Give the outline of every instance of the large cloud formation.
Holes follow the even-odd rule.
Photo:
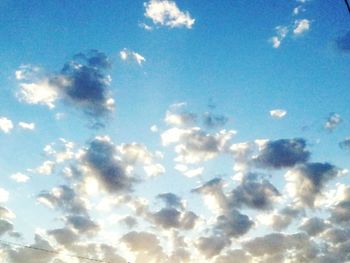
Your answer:
[[[64,64],[60,72],[45,75],[39,74],[37,69],[34,73],[32,69],[29,75],[27,66],[16,71],[17,78],[20,82],[20,90],[17,94],[20,100],[30,104],[40,104],[45,105],[51,108],[55,107],[56,101],[60,99],[72,106],[82,110],[86,114],[95,120],[99,120],[100,125],[101,118],[105,118],[114,108],[114,102],[109,89],[111,78],[106,72],[111,66],[110,59],[102,52],[95,50],[90,50],[89,52],[76,54],[71,60]]]

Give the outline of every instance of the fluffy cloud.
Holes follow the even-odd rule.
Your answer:
[[[5,117],[0,117],[0,131],[4,132],[5,133],[10,133],[10,132],[13,128],[14,127],[12,121],[9,119]]]
[[[57,100],[62,99],[69,104],[82,110],[89,116],[98,119],[105,116],[114,109],[114,101],[111,97],[109,87],[111,80],[110,76],[105,73],[111,66],[109,58],[103,53],[96,50],[92,50],[85,54],[83,53],[76,54],[71,61],[67,62],[59,73],[38,77],[36,76],[29,79],[22,77],[18,78],[22,81],[20,84],[20,90],[17,94],[20,100],[30,104],[43,104],[53,109]]]
[[[30,177],[24,174],[20,173],[16,173],[12,175],[11,174],[10,178],[15,181],[19,183],[23,183],[27,182],[30,178]]]
[[[319,234],[329,227],[329,224],[325,223],[325,221],[320,218],[316,217],[314,217],[312,218],[306,219],[301,225],[299,228],[300,230],[304,231],[310,236],[314,236]]]
[[[196,114],[185,112],[177,113],[169,111],[167,111],[166,114],[166,116],[164,120],[168,125],[177,126],[181,126],[192,125],[196,123],[197,118]]]
[[[232,250],[227,253],[224,255],[219,256],[215,259],[215,263],[231,263],[233,258],[235,263],[251,263],[252,261],[252,257],[245,252],[246,251],[239,249],[235,249],[237,250]]]
[[[110,193],[117,193],[128,192],[132,190],[132,186],[136,181],[136,179],[128,173],[127,168],[123,162],[118,157],[117,150],[115,146],[108,137],[97,137],[91,141],[88,148],[85,151],[81,158],[81,162],[86,168],[90,169],[90,173],[98,183],[99,187],[100,187]]]
[[[214,236],[210,237],[201,237],[196,241],[195,245],[200,252],[205,256],[205,258],[209,259],[219,254],[224,248],[230,244],[229,240],[225,239],[220,236]]]
[[[7,202],[9,196],[9,192],[4,189],[0,187],[0,203],[5,202]]]
[[[0,236],[4,235],[6,233],[13,231],[13,224],[7,220],[5,219],[0,219]]]
[[[235,133],[236,132],[232,130],[226,131],[227,130],[222,130],[214,134],[207,133],[196,127],[184,129],[175,127],[167,130],[161,134],[162,141],[164,145],[172,144],[176,143],[175,151],[178,155],[176,159],[177,162],[188,163],[196,163],[214,158],[216,156],[220,153],[226,152],[228,149],[228,145],[230,140]]]
[[[289,30],[288,31],[288,27],[284,26],[278,26],[275,28],[276,34],[276,35],[271,38],[270,37],[270,42],[271,42],[274,48],[279,48],[282,42],[287,35]]]
[[[275,119],[280,119],[286,116],[287,112],[286,110],[280,109],[275,109],[270,111],[270,116]]]
[[[299,205],[310,207],[314,207],[316,198],[321,196],[323,188],[327,182],[337,176],[339,170],[334,166],[328,163],[307,163],[294,168],[286,173],[285,177],[287,181],[287,189],[291,196],[295,198]]]
[[[331,207],[331,218],[330,216],[331,221],[339,224],[340,223],[346,223],[350,222],[350,187],[348,186],[344,186],[340,188],[340,193],[337,199],[336,200],[336,204]]]
[[[296,20],[295,23],[294,27],[293,32],[295,35],[299,35],[304,33],[310,29],[310,21],[307,19],[299,19],[301,20]]]
[[[19,122],[18,124],[20,128],[30,130],[34,130],[35,128],[35,123]]]
[[[336,41],[337,46],[339,50],[346,52],[349,52],[350,50],[350,30],[343,35],[339,37]]]
[[[342,121],[342,119],[340,115],[336,113],[330,113],[325,124],[324,123],[324,128],[328,130],[329,131],[333,131],[336,127],[340,125]]]
[[[232,205],[238,207],[245,206],[256,209],[265,210],[272,209],[273,204],[276,199],[280,194],[278,190],[267,180],[265,179],[260,182],[255,180],[251,180],[247,175],[242,183],[233,190],[230,197],[230,201],[232,202]]]
[[[162,26],[167,26],[172,28],[177,27],[185,27],[191,29],[195,21],[190,15],[189,12],[180,10],[174,1],[168,0],[151,0],[145,4],[145,17],[152,19],[154,24],[158,24]]]
[[[310,155],[310,152],[306,150],[306,143],[304,139],[298,138],[293,139],[281,139],[273,141],[269,141],[263,145],[261,150],[259,154],[255,159],[255,163],[259,166],[270,168],[282,168],[291,167],[299,163],[305,163],[308,159]]]
[[[128,50],[128,49],[125,48],[119,52],[120,57],[123,61],[130,60],[128,59],[134,60],[137,64],[141,66],[146,60],[142,55],[136,52]]]

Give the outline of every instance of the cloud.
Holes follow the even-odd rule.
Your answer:
[[[157,195],[157,198],[163,201],[164,201],[165,205],[170,208],[178,208],[182,209],[184,208],[184,204],[180,197],[172,193],[165,193]]]
[[[350,221],[350,187],[348,186],[344,186],[340,188],[340,192],[339,197],[335,200],[336,204],[332,206],[330,210],[331,214],[330,220],[338,224],[347,223]]]
[[[310,21],[307,19],[300,19],[295,21],[293,32],[295,35],[299,35],[304,33],[308,31],[310,28]]]
[[[184,129],[175,127],[167,130],[161,134],[163,145],[167,145],[176,143],[175,150],[177,154],[177,158],[175,160],[182,163],[196,163],[214,158],[219,154],[227,151],[229,142],[232,137],[236,132],[232,130],[226,131],[227,130],[222,130],[214,134],[210,134],[203,131],[199,128],[196,127]]]
[[[0,236],[4,235],[6,233],[13,231],[13,224],[7,220],[3,219],[0,219]]]
[[[271,227],[276,231],[280,231],[286,228],[296,219],[302,214],[301,210],[292,206],[287,206],[282,209],[276,213],[272,214],[270,214],[271,219]]]
[[[24,122],[20,122],[18,123],[19,127],[21,127],[23,129],[30,130],[34,130],[35,128],[35,123],[28,123]]]
[[[20,173],[16,173],[12,175],[11,174],[10,178],[18,183],[26,183],[30,178],[30,177],[24,174]]]
[[[13,125],[12,121],[9,119],[5,117],[0,117],[0,131],[4,132],[5,133],[10,133],[14,126]]]
[[[62,186],[55,187],[49,192],[45,191],[41,192],[37,197],[38,202],[46,205],[51,208],[55,209],[59,209],[67,213],[72,214],[87,214],[88,206],[87,201],[80,196],[70,187],[65,185],[60,185]]]
[[[53,238],[60,244],[64,246],[69,248],[70,246],[79,240],[79,233],[78,233],[70,228],[66,227],[67,228],[63,228],[46,231],[49,236],[55,237]]]
[[[196,239],[195,245],[200,252],[205,256],[205,258],[209,259],[219,254],[226,246],[230,245],[230,241],[220,236],[213,236],[209,237],[200,237],[197,241]]]
[[[151,0],[145,4],[145,17],[152,19],[154,24],[158,24],[162,26],[167,26],[171,28],[180,27],[185,27],[191,29],[195,21],[190,15],[188,11],[181,11],[177,6],[175,2],[170,0]]]
[[[166,114],[166,116],[164,120],[166,124],[173,126],[185,126],[192,125],[196,123],[197,118],[196,114],[185,112],[177,113],[169,111],[167,111]]]
[[[233,258],[235,263],[251,263],[252,261],[252,257],[249,255],[243,250],[239,249],[234,249],[236,250],[232,250],[228,251],[225,255],[217,256],[214,262],[217,263],[231,263]]]
[[[312,218],[307,219],[300,225],[299,230],[305,231],[309,236],[315,236],[323,232],[323,231],[329,227],[329,224],[325,223],[325,221],[320,218],[316,217],[312,217]]]
[[[26,247],[22,247],[24,248],[15,248],[17,249],[9,248],[7,251],[7,256],[11,263],[24,263],[22,262],[31,263],[46,263],[51,261],[55,256],[55,254],[51,253],[43,253],[43,252],[39,250],[29,249]],[[35,235],[35,242],[31,245],[29,246],[33,247],[37,247],[46,250],[54,250],[50,243],[41,236],[39,235]]]
[[[198,219],[197,215],[190,211],[183,212],[178,210],[174,208],[163,208],[158,211],[149,215],[149,219],[154,222],[155,226],[160,226],[165,229],[172,229],[170,228],[178,229],[182,229],[186,230],[193,229]]]
[[[121,59],[124,61],[129,60],[134,60],[137,64],[141,66],[146,60],[142,55],[136,52],[128,50],[129,49],[123,48],[125,49],[121,50],[119,54]]]
[[[331,132],[332,131],[336,128],[342,123],[342,119],[340,115],[336,113],[330,113],[325,124],[324,123],[324,128],[329,131]]]
[[[349,52],[350,50],[350,31],[347,32],[336,40],[337,48],[341,51],[345,52]]]
[[[4,207],[0,206],[0,218],[5,219],[10,219],[15,218],[15,214],[11,211],[8,209]]]
[[[215,114],[208,112],[206,112],[203,116],[203,122],[205,126],[206,127],[212,129],[222,127],[227,123],[229,119],[226,116],[222,115]]]
[[[246,206],[250,208],[264,210],[269,210],[273,208],[273,204],[274,202],[280,194],[278,190],[267,180],[265,179],[260,182],[253,180],[248,179],[244,179],[242,183],[233,190],[230,197],[230,202],[231,200],[233,206],[236,207]]]
[[[0,203],[3,203],[8,201],[9,196],[9,192],[4,189],[0,187]]]
[[[90,169],[90,173],[97,182],[100,187],[110,193],[123,193],[130,192],[134,183],[137,182],[135,178],[129,174],[125,165],[121,160],[117,158],[117,150],[115,146],[111,141],[109,137],[97,137],[90,142],[88,147],[81,158],[81,162],[86,168]]]
[[[287,112],[286,110],[280,109],[275,109],[270,111],[270,116],[275,119],[280,119],[286,116]]]
[[[71,215],[66,217],[66,221],[67,225],[71,227],[75,230],[76,230],[79,235],[86,234],[90,236],[96,235],[97,233],[100,229],[99,225],[92,221],[88,216],[84,215]]]
[[[298,138],[293,139],[281,139],[273,141],[269,141],[263,145],[261,150],[258,155],[255,159],[255,164],[262,167],[279,169],[280,168],[284,168],[291,167],[295,165],[301,163],[305,163],[309,159],[310,153],[306,148],[306,143],[304,139]]]
[[[56,163],[52,161],[48,160],[41,165],[35,169],[33,171],[39,174],[44,175],[51,175],[53,173]]]
[[[342,140],[339,144],[339,146],[341,149],[349,151],[350,149],[350,137],[345,138],[343,141]]]
[[[283,40],[284,40],[288,33],[289,32],[288,27],[284,26],[278,26],[275,28],[276,34],[276,36],[272,36],[274,37],[270,38],[270,42],[271,42],[274,48],[279,48]]]
[[[42,104],[51,108],[55,107],[55,102],[60,99],[73,106],[81,110],[90,117],[97,119],[104,117],[114,109],[114,101],[111,96],[109,88],[111,80],[110,76],[105,73],[111,67],[111,63],[108,57],[103,53],[96,50],[90,50],[89,52],[76,54],[71,61],[65,63],[61,71],[58,73],[47,74],[43,76],[35,76],[29,79],[25,78],[19,78],[22,82],[19,84],[20,90],[17,95],[20,100],[30,104]]]
[[[306,163],[292,169],[285,174],[285,178],[287,181],[287,189],[291,196],[295,198],[299,205],[314,208],[316,198],[321,196],[323,188],[328,181],[336,177],[338,173],[338,169],[331,164],[327,163]]]

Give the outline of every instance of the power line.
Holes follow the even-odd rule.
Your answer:
[[[32,246],[8,241],[0,240],[0,243],[6,246],[15,246],[23,248],[35,250],[40,251],[46,253],[55,254],[57,255],[61,253],[58,251],[41,248]],[[65,254],[65,256],[69,256],[68,257],[80,259],[87,260],[94,262],[107,263],[113,263],[97,259],[76,255]]]
[[[347,7],[349,14],[350,12],[350,5],[348,1],[349,0],[344,0],[345,3]]]

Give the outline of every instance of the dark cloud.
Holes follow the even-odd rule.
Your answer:
[[[222,215],[218,216],[216,224],[214,228],[214,231],[230,238],[232,237],[236,238],[241,236],[247,233],[251,228],[254,224],[254,222],[246,215],[242,214],[238,211],[234,209],[231,210],[224,215]]]
[[[76,230],[79,234],[96,235],[96,234],[100,229],[99,225],[97,224],[93,221],[87,216],[75,215],[70,215],[72,216],[67,216],[66,221],[67,225],[71,227]]]
[[[219,256],[215,259],[215,263],[232,263],[233,258],[234,259],[234,263],[251,263],[252,261],[252,257],[245,252],[246,251],[239,249],[235,249],[237,250],[232,250],[228,252],[224,255]]]
[[[12,232],[13,230],[13,224],[10,222],[4,219],[0,219],[0,236],[4,235],[5,233]]]
[[[69,248],[69,247],[77,241],[79,240],[79,234],[75,231],[74,231],[70,228],[66,227],[64,228],[56,229],[48,231],[47,232],[50,236],[54,237],[57,242],[62,245]]]
[[[350,137],[345,138],[343,141],[342,140],[339,144],[339,147],[344,150],[349,151],[350,151]]]
[[[304,231],[310,236],[315,236],[321,233],[330,226],[326,223],[325,222],[323,219],[317,217],[313,217],[306,220],[299,228],[300,230]]]
[[[11,248],[7,250],[7,259],[12,263],[24,263],[22,262],[31,263],[45,263],[50,262],[52,258],[53,258],[57,255],[56,254],[50,253],[43,253],[42,251],[38,250],[29,249],[25,247],[21,248],[17,248],[15,249]],[[30,246],[35,247],[37,247],[46,250],[55,250],[50,244],[49,242],[42,237],[38,235],[35,235],[35,242]]]
[[[350,187],[346,187],[343,191],[342,198],[333,206],[332,206],[330,210],[331,214],[330,220],[338,224],[349,223],[350,221]]]
[[[91,141],[88,148],[85,153],[82,159],[83,164],[87,166],[94,171],[92,174],[98,182],[100,187],[101,187],[110,193],[114,193],[131,192],[133,183],[137,180],[127,174],[126,168],[124,164],[117,158],[117,153],[115,145],[106,137],[97,137]]]
[[[93,50],[85,54],[81,53],[74,56],[72,60],[66,63],[62,69],[59,75],[51,79],[52,84],[57,87],[67,101],[74,106],[83,109],[86,114],[95,118],[103,117],[113,109],[113,101],[110,96],[109,87],[110,80],[108,75],[106,75],[105,70],[110,68],[111,64],[107,56],[103,53],[96,50]]]
[[[87,214],[87,210],[86,203],[73,189],[66,185],[62,185],[54,188],[49,192],[44,191],[37,196],[38,201],[51,207],[56,209],[57,208],[62,210],[65,212],[73,214]]]
[[[184,206],[180,197],[172,193],[163,193],[165,194],[160,194],[156,197],[158,198],[165,202],[166,206],[172,208],[170,207],[182,209],[184,208]]]
[[[293,191],[299,203],[303,205],[303,206],[314,207],[314,203],[316,198],[320,195],[324,187],[327,182],[335,177],[338,173],[338,169],[331,164],[327,163],[308,163],[299,166],[293,169],[286,174],[286,178],[290,183],[290,187],[293,188]]]
[[[206,112],[203,116],[203,122],[205,126],[205,127],[215,129],[213,128],[218,128],[222,127],[227,123],[229,119],[226,116],[222,115],[215,114],[208,112]]]
[[[121,221],[122,222],[129,228],[131,228],[135,227],[138,223],[136,218],[132,216],[128,216],[124,217]]]
[[[127,261],[123,258],[117,254],[116,253],[116,248],[106,244],[102,244],[100,247],[100,249],[103,255],[103,260],[107,262],[120,263],[127,263]]]
[[[243,205],[252,208],[262,210],[267,210],[273,208],[273,204],[275,200],[280,194],[278,190],[267,180],[265,179],[260,182],[253,180],[249,179],[249,174],[246,180],[245,178],[240,185],[233,190],[230,197],[230,201],[232,202],[232,206],[236,207],[240,207]]]
[[[297,164],[301,163],[305,163],[309,158],[310,152],[306,150],[306,143],[304,139],[298,138],[293,139],[281,139],[267,142],[262,148],[259,154],[255,160],[256,165],[269,168],[284,168],[291,167]]]
[[[339,37],[336,41],[337,46],[339,50],[346,52],[350,52],[350,30],[343,35]]]
[[[13,217],[14,215],[10,210],[4,207],[0,206],[0,218],[3,218],[4,219]]]
[[[217,255],[227,246],[231,244],[231,243],[228,239],[224,238],[221,236],[212,236],[210,237],[200,237],[195,243],[195,244],[197,248],[205,257],[205,258],[209,259]]]
[[[302,210],[295,208],[291,206],[287,206],[279,211],[278,213],[273,215],[272,218],[272,228],[277,231],[280,231],[286,228],[297,218],[302,214]]]

